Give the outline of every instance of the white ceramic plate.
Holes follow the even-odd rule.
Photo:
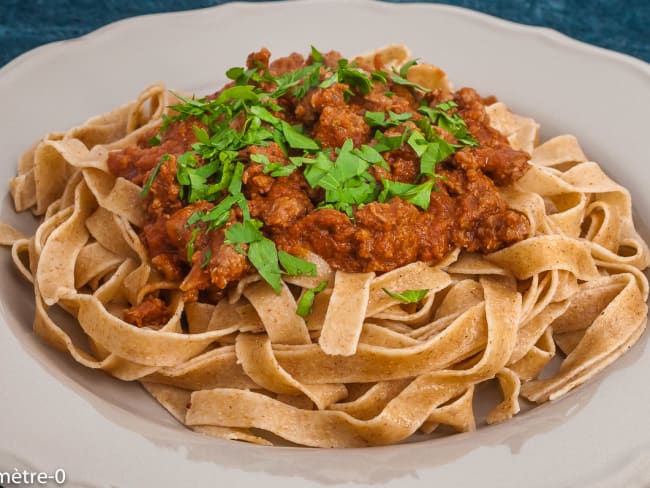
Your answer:
[[[33,302],[31,288],[16,277],[5,250],[0,257],[4,273],[0,293],[0,472],[21,469],[51,472],[64,467],[71,486],[260,486],[276,487],[354,484],[496,487],[650,487],[650,351],[647,333],[629,353],[593,381],[559,401],[536,408],[504,424],[483,428],[475,433],[393,447],[350,450],[322,450],[295,448],[267,448],[210,439],[183,429],[138,387],[85,369],[38,341],[31,333]],[[0,71],[0,168],[1,194],[5,196],[19,154],[44,133],[67,128],[134,98],[143,86],[162,79],[171,87],[190,91],[219,85],[226,67],[242,65],[247,54],[265,45],[277,56],[297,50],[307,53],[310,43],[323,50],[336,49],[349,56],[395,42],[408,44],[416,56],[442,66],[458,87],[468,84],[484,94],[495,94],[519,113],[534,116],[542,125],[542,138],[564,133],[577,134],[587,154],[632,191],[638,226],[647,240],[650,208],[647,111],[650,106],[650,67],[641,61],[573,41],[552,31],[517,25],[465,10],[443,6],[314,0],[305,2],[232,4],[205,10],[142,17],[116,23],[80,39],[41,47],[16,59]],[[0,218],[27,231],[35,225],[28,215],[15,216],[9,197],[3,197]]]

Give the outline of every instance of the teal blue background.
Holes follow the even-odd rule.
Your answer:
[[[623,1],[601,0],[448,0],[437,2],[470,8],[520,23],[550,27],[576,39],[631,55],[650,63],[650,0],[635,0]],[[58,40],[77,37],[111,22],[128,17],[150,13],[192,9],[228,3],[224,0],[0,0],[0,67],[25,51],[42,44]],[[392,3],[406,3],[399,0],[392,0]]]

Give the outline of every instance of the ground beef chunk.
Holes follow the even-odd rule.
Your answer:
[[[286,73],[294,71],[301,68],[305,66],[305,62],[304,57],[300,54],[295,52],[286,57],[275,59],[270,65],[269,68],[270,73],[274,76],[279,76]]]
[[[270,51],[266,48],[262,48],[260,51],[251,53],[247,58],[246,65],[248,69],[257,68],[268,68],[271,55]]]
[[[401,97],[388,96],[386,87],[384,85],[378,84],[373,86],[369,94],[363,97],[355,97],[353,101],[361,106],[365,110],[376,112],[388,112],[389,110],[399,114],[401,113],[412,112],[412,107],[408,100]]]
[[[432,193],[429,208],[427,212],[421,212],[416,223],[415,230],[419,242],[418,253],[418,259],[427,262],[435,262],[440,260],[448,254],[455,246],[451,236],[453,226],[449,223],[454,221],[456,209],[455,200],[446,193],[443,188]]]
[[[224,244],[223,233],[214,232],[210,241],[210,248],[212,252],[212,256],[207,267],[210,273],[210,282],[219,289],[224,289],[229,283],[237,281],[252,270],[245,256],[236,251],[232,246]],[[242,245],[242,249],[246,250],[246,246]]]
[[[323,54],[323,62],[324,66],[333,69],[337,67],[339,61],[342,57],[339,51],[330,51]],[[311,60],[311,55],[310,58]]]
[[[480,143],[479,147],[462,149],[455,154],[454,159],[457,165],[464,169],[481,169],[492,178],[499,185],[508,185],[521,178],[528,168],[529,155],[525,152],[512,149],[504,136],[489,125],[489,118],[486,112],[483,99],[472,88],[463,88],[456,93],[454,100],[458,103],[459,113],[466,123],[470,132]]]
[[[164,253],[156,255],[151,258],[152,265],[159,271],[161,272],[166,281],[176,281],[180,282],[183,278],[183,262],[178,253],[174,252],[172,253]]]
[[[311,105],[315,113],[320,113],[319,119],[314,128],[314,137],[321,142],[324,147],[341,147],[347,138],[352,139],[356,147],[368,140],[370,129],[363,116],[356,113],[355,107],[345,102],[345,93],[349,86],[341,83],[335,83],[330,87],[323,89],[317,89],[311,96]]]
[[[354,254],[356,228],[345,214],[332,209],[325,208],[310,213],[287,229],[286,234],[278,235],[275,239],[279,247],[290,252],[299,252],[305,249],[310,249],[327,260],[335,267],[352,271],[361,271],[364,267],[350,259]]]
[[[149,133],[135,145],[127,147],[119,151],[115,151],[110,153],[107,163],[110,172],[115,175],[123,177],[141,185],[145,182],[156,165],[164,154],[177,156],[186,152],[188,146],[197,141],[192,126],[206,127],[197,120],[191,118],[183,122],[172,124],[164,134],[161,144],[151,147],[148,141],[156,132]]]
[[[450,226],[452,230],[451,235],[454,244],[471,252],[479,251],[484,252],[492,252],[502,247],[506,243],[511,243],[525,238],[529,230],[528,221],[524,216],[509,209],[507,203],[500,195],[493,181],[478,170],[461,171],[456,170],[442,172],[445,179],[438,183],[455,197],[454,226]]]
[[[310,199],[310,188],[300,172],[294,172],[290,176],[273,178],[265,192],[251,193],[251,198],[248,204],[252,217],[261,219],[271,232],[281,232],[295,223],[298,219],[303,217],[313,209],[313,205]]]
[[[404,145],[402,148],[388,152],[385,156],[385,159],[391,169],[391,180],[409,183],[414,182],[419,173],[419,163],[415,154],[411,148]]]
[[[417,260],[418,249],[419,245],[417,233],[413,232],[418,218],[419,212],[415,206],[398,198],[392,198],[389,203],[381,203],[373,202],[363,207],[356,212],[355,217],[359,230],[355,236],[358,246],[356,254],[365,260],[365,270],[380,272],[384,272]]]
[[[164,301],[159,298],[148,296],[141,303],[129,308],[124,311],[124,321],[140,327],[149,327],[158,328],[163,325],[168,321],[172,314]]]
[[[335,83],[326,89],[320,88],[315,89],[310,98],[310,103],[313,109],[318,113],[322,112],[325,107],[334,107],[347,108],[348,106],[345,101],[345,92],[349,89],[348,85],[340,83]]]
[[[358,115],[349,109],[343,109],[332,106],[326,106],[322,111],[314,133],[316,139],[320,141],[324,147],[339,147],[343,145],[347,139],[352,139],[356,148],[367,140],[370,130],[363,117]]]
[[[528,168],[528,163],[529,157],[526,153],[512,149],[509,146],[496,148],[487,146],[464,149],[456,153],[454,157],[455,163],[460,167],[468,170],[475,169],[480,169],[494,180],[494,182],[500,185],[509,185],[521,177]],[[515,169],[513,172],[513,165]]]

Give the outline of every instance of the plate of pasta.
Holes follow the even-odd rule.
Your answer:
[[[650,71],[646,63],[575,42],[550,31],[511,24],[461,9],[434,5],[332,4],[318,1],[227,5],[204,10],[143,17],[112,24],[74,43],[51,44],[18,58],[0,72],[5,134],[0,239],[7,282],[1,291],[4,430],[15,443],[0,450],[0,470],[66,471],[71,486],[120,486],[264,482],[272,486],[359,483],[403,486],[423,480],[462,486],[646,486],[650,445],[647,335],[649,254],[643,132]],[[335,32],[317,29],[315,21],[341,25]],[[191,31],[193,36],[167,35],[176,28]],[[288,36],[281,20],[290,16],[293,28]]]

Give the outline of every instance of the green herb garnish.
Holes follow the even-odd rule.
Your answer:
[[[192,232],[190,241],[187,243],[186,250],[186,258],[189,264],[190,262],[191,264],[195,249],[195,242],[198,235],[200,231],[200,227],[195,227]]]
[[[328,286],[328,281],[323,281],[315,287],[304,290],[302,295],[297,303],[296,314],[302,317],[306,317],[311,312],[315,298],[316,294],[321,292]]]
[[[225,75],[235,83],[213,97],[199,98],[176,95],[180,102],[170,107],[173,115],[164,115],[160,130],[148,142],[153,146],[160,145],[165,132],[171,123],[189,121],[196,141],[187,152],[176,156],[176,174],[180,199],[189,204],[201,201],[213,202],[211,210],[197,211],[188,218],[186,227],[197,225],[187,246],[187,261],[192,262],[198,233],[223,229],[226,243],[245,256],[276,292],[281,292],[281,274],[315,276],[315,265],[278,249],[273,241],[265,236],[262,222],[251,217],[246,198],[242,192],[244,172],[249,162],[263,164],[263,173],[275,178],[288,176],[300,168],[309,186],[322,190],[323,197],[316,208],[332,208],[345,213],[352,219],[357,208],[375,201],[383,202],[398,197],[426,210],[437,178],[436,166],[462,147],[477,144],[461,117],[455,112],[456,104],[452,101],[430,107],[423,105],[416,110],[420,114],[367,111],[364,115],[365,122],[375,130],[375,145],[364,144],[356,147],[350,138],[338,149],[325,148],[299,125],[291,125],[283,113],[285,104],[281,97],[304,98],[312,89],[326,89],[336,83],[346,84],[345,98],[371,93],[374,84],[384,84],[384,96],[394,96],[390,86],[399,85],[423,92],[430,91],[407,79],[408,69],[418,61],[408,61],[400,70],[367,72],[352,61],[341,59],[335,68],[325,67],[323,54],[312,46],[311,63],[299,69],[276,76],[259,63],[250,68],[236,67],[229,69]],[[376,181],[371,167],[378,166],[390,171],[384,153],[404,147],[412,148],[420,160],[420,172],[414,184],[387,180]],[[247,154],[246,147],[265,146],[272,142],[277,143],[289,161],[272,161],[263,154]],[[147,195],[163,164],[173,157],[165,153],[151,172],[141,192],[142,197]],[[315,295],[323,284],[304,293],[297,313],[308,314]],[[450,144],[438,135],[440,128],[450,133],[459,144]],[[207,266],[211,258],[210,249],[203,252],[201,266]],[[236,206],[241,210],[240,222],[232,222],[231,216]],[[401,134],[387,137],[383,130],[401,128]]]
[[[381,112],[376,112],[368,111],[364,114],[364,118],[370,127],[377,127],[386,128],[390,126],[400,126],[403,122],[412,118],[413,114],[409,112],[398,114],[390,110],[388,112],[388,118],[386,118],[387,113]]]
[[[430,198],[434,185],[434,179],[430,179],[420,184],[411,184],[383,179],[382,182],[384,188],[377,198],[381,202],[385,202],[396,196],[421,208],[426,211],[430,204]]]
[[[295,276],[317,276],[317,269],[314,263],[307,261],[281,250],[278,253],[279,262],[288,275]]]
[[[164,162],[170,160],[171,156],[168,154],[163,154],[151,173],[140,193],[140,196],[143,197],[147,195],[152,185],[154,180],[159,172],[161,167]]]
[[[457,113],[451,114],[448,111],[458,106],[453,100],[439,104],[434,108],[426,106],[421,106],[417,111],[428,116],[432,124],[437,125],[451,134],[455,137],[460,145],[475,146],[479,143],[469,132],[465,122]]]
[[[270,285],[275,292],[279,294],[281,291],[281,272],[279,267],[277,250],[274,242],[269,239],[265,238],[250,243],[247,256],[252,265],[256,268],[261,277]]]
[[[429,289],[417,290],[407,290],[401,293],[395,293],[390,291],[385,288],[381,288],[385,293],[391,297],[404,303],[416,303],[420,301],[429,293]]]

